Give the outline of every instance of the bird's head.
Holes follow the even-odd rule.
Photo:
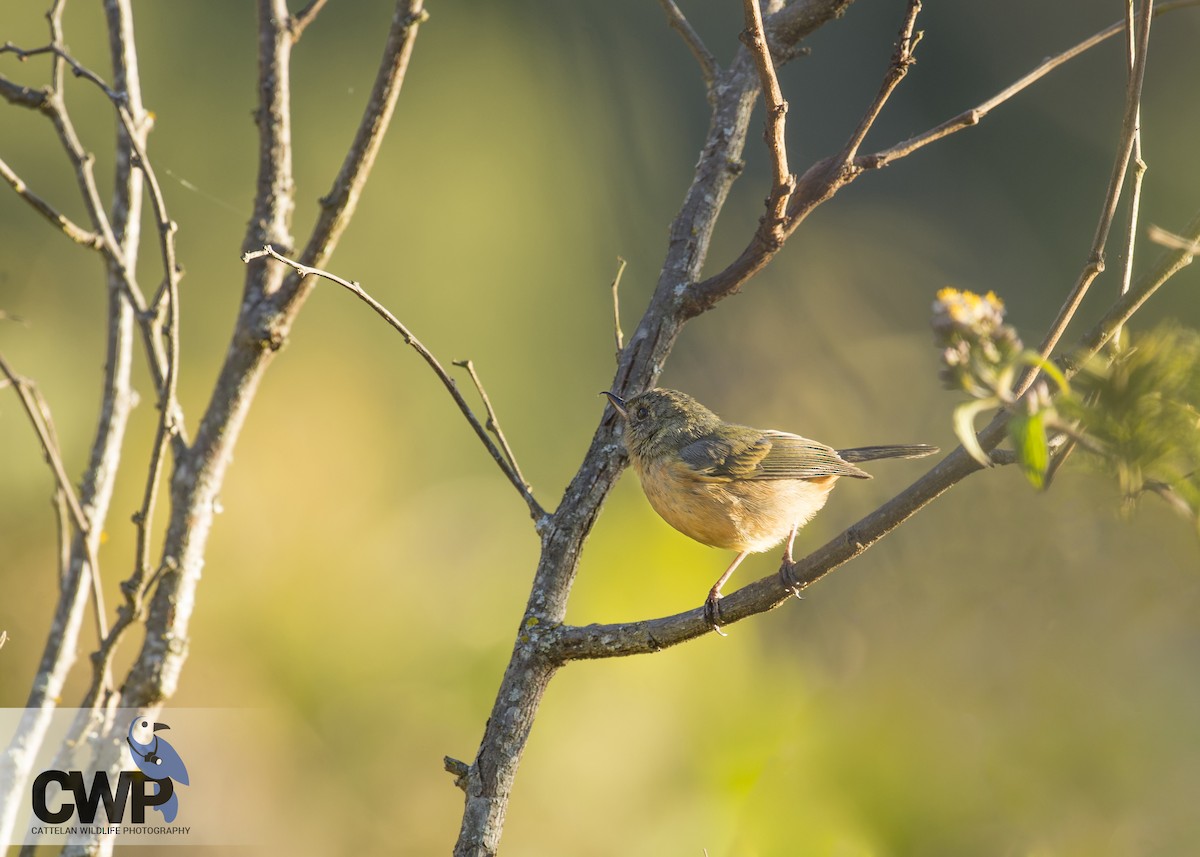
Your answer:
[[[685,446],[719,429],[722,423],[718,416],[687,394],[670,389],[656,388],[624,399],[611,392],[604,393],[625,421],[625,443],[631,455],[640,458],[653,458],[676,453]]]

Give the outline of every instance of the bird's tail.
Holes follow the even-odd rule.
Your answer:
[[[838,450],[838,454],[845,462],[859,462],[889,458],[919,458],[939,453],[940,449],[934,446],[922,444],[875,446]]]

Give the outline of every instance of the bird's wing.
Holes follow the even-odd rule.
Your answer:
[[[759,465],[759,470],[751,479],[811,479],[832,476],[846,476],[860,478],[870,478],[869,474],[842,459],[834,449],[816,441],[786,432],[768,431],[763,433],[771,444],[771,449]]]
[[[704,437],[680,449],[680,457],[694,475],[704,480],[718,482],[727,482],[740,479],[753,479],[762,461],[771,451],[772,443],[759,432],[725,432]]]
[[[680,450],[681,457],[697,476],[714,481],[794,479],[815,479],[832,476],[847,476],[870,479],[867,473],[840,458],[835,450],[821,443],[786,432],[765,431],[756,433],[740,432],[711,436],[694,442]]]

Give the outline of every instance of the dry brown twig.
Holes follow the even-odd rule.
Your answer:
[[[688,21],[674,0],[659,0],[671,28],[677,31],[699,65],[707,96],[711,104],[713,97],[713,90],[720,72],[718,63],[701,38]]]
[[[1137,25],[1130,39],[1133,60],[1127,82],[1125,106],[1117,153],[1112,169],[1104,201],[1086,263],[1070,293],[1053,321],[1038,350],[1043,359],[1050,356],[1080,306],[1092,283],[1105,268],[1105,251],[1138,136],[1141,94],[1147,55],[1150,25],[1154,10],[1153,0],[1142,0],[1141,11],[1135,20],[1131,13],[1129,23]],[[1030,388],[1041,371],[1032,366],[1015,385],[1014,392],[1019,396]],[[1136,210],[1130,217],[1130,232],[1136,231]]]
[[[0,372],[14,390],[37,436],[43,455],[53,474],[58,495],[62,497],[72,523],[87,551],[87,556],[94,617],[99,638],[103,639],[108,634],[100,576],[100,568],[96,554],[86,537],[91,528],[91,524],[81,505],[77,494],[67,473],[48,404],[33,382],[15,372],[2,355],[0,355]]]
[[[365,291],[360,284],[324,270],[306,265],[282,255],[268,244],[261,249],[244,253],[241,260],[247,263],[267,256],[294,269],[300,277],[317,276],[341,286],[354,294],[399,333],[406,343],[416,351],[437,376],[500,469],[518,491],[528,506],[531,517],[539,529],[547,514],[532,494],[500,429],[489,400],[470,361],[455,361],[455,365],[467,368],[485,404],[488,425],[481,424],[462,395],[453,379],[437,358],[385,307]],[[488,436],[488,428],[493,429],[499,441],[499,446]]]
[[[475,369],[473,362],[469,359],[452,361],[453,365],[463,368],[467,371],[485,408],[486,418],[485,428],[494,435],[506,460],[519,481],[521,490],[532,497],[532,488],[521,472],[515,456],[501,428],[490,399]]]
[[[786,238],[786,213],[788,202],[796,184],[796,177],[789,171],[786,147],[785,123],[788,105],[782,94],[765,34],[763,20],[758,0],[743,0],[744,16],[747,27],[742,36],[742,41],[750,50],[757,69],[765,105],[766,116],[764,136],[772,168],[772,185],[766,201],[766,210],[760,223],[759,240],[768,245],[781,245]]]
[[[624,258],[618,257],[618,268],[611,285],[615,349],[615,359],[619,362],[624,346],[624,335],[621,327],[619,297],[619,286],[626,267],[626,262]]]

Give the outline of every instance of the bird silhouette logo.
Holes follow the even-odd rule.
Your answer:
[[[178,812],[178,798],[174,790],[174,782],[189,785],[187,769],[178,751],[168,742],[155,733],[170,728],[167,724],[153,721],[140,715],[132,721],[128,730],[127,741],[136,767],[149,779],[155,782],[155,796],[168,789],[169,797],[154,808],[161,812],[166,823],[173,822]]]

